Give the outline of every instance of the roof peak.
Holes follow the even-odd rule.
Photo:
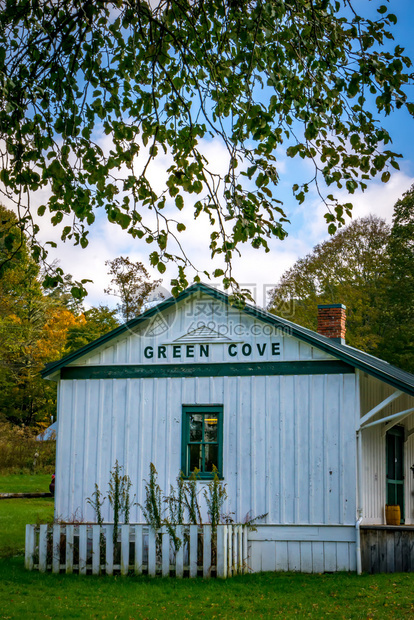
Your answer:
[[[311,330],[298,325],[286,319],[279,317],[251,304],[246,304],[240,311],[260,320],[278,327],[286,333],[328,353],[369,374],[409,394],[414,396],[414,375],[395,367],[364,352],[336,342]],[[203,292],[221,301],[226,304],[230,304],[229,295],[210,285],[201,282],[192,284],[175,298],[169,298],[105,335],[57,361],[47,364],[41,374],[45,378],[58,377],[57,373],[64,367],[87,354],[125,332],[130,330],[154,315],[184,300],[191,295],[197,292]]]

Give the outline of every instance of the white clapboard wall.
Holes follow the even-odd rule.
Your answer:
[[[130,332],[75,361],[72,365],[89,372],[91,367],[107,370],[130,365],[175,365],[183,368],[181,376],[159,376],[152,378],[65,378],[59,382],[58,429],[58,452],[56,476],[55,517],[66,520],[81,519],[92,521],[96,518],[86,498],[91,497],[96,483],[105,495],[111,470],[117,459],[133,482],[131,493],[136,499],[130,515],[131,522],[143,522],[143,515],[138,505],[144,501],[144,480],[148,479],[150,462],[158,470],[158,482],[166,494],[181,469],[181,426],[183,405],[223,405],[223,474],[229,496],[223,510],[236,524],[265,513],[262,524],[299,527],[289,532],[308,555],[309,543],[299,526],[335,526],[346,529],[356,524],[356,459],[355,436],[358,385],[355,374],[324,374],[319,365],[336,361],[331,356],[293,337],[288,329],[282,332],[245,314],[227,308],[221,302],[205,297],[179,304]],[[236,376],[234,368],[236,363],[283,363],[286,372],[264,375]],[[211,376],[186,376],[185,364],[204,364]],[[318,373],[296,374],[291,363],[319,364]],[[252,557],[263,557],[263,542],[252,540]],[[216,376],[215,363],[223,365],[233,364],[228,376]],[[336,544],[331,535],[320,531],[322,545]],[[278,566],[282,560],[258,560],[257,566]],[[110,522],[112,515],[107,501],[103,508],[103,520]],[[281,545],[269,557],[282,557],[286,538]],[[297,565],[292,547],[286,556],[291,558],[285,566]],[[338,544],[354,545],[339,536]],[[201,502],[205,483],[199,482]],[[345,557],[343,550],[334,557]]]
[[[110,471],[117,459],[133,482],[131,492],[142,505],[144,498],[144,479],[148,479],[150,462],[155,463],[161,488],[167,492],[179,473],[181,466],[181,404],[223,404],[223,472],[228,495],[225,511],[231,513],[235,522],[243,522],[246,517],[267,513],[266,522],[278,524],[355,524],[355,423],[353,415],[355,394],[354,375],[304,376],[130,379],[61,381],[55,504],[56,516],[65,519],[76,516],[90,521],[95,516],[86,499],[92,496],[96,482],[102,492],[106,492]],[[131,521],[141,522],[144,517],[136,504],[131,511]],[[104,520],[111,520],[107,501],[103,509]]]
[[[363,461],[361,465],[362,469],[362,480],[363,496],[362,500],[364,521],[365,524],[385,524],[386,484],[386,433],[392,425],[388,424],[380,424],[362,430],[362,443]],[[414,434],[410,434],[414,428],[414,413],[401,421],[394,420],[405,427],[407,436],[404,446],[404,476],[405,518],[405,524],[414,524],[414,504],[411,500],[414,494],[414,480],[413,473],[410,469],[414,462]],[[396,391],[393,387],[360,371],[359,376],[361,395],[361,417]],[[406,394],[402,394],[384,408],[369,421],[373,422],[380,419],[414,407],[414,398]]]
[[[151,364],[178,364],[262,361],[333,360],[332,356],[292,336],[288,327],[281,329],[273,325],[265,323],[208,296],[201,296],[194,295],[156,315],[138,327],[123,334],[97,350],[75,361],[73,365]],[[208,359],[199,344],[210,344]],[[189,356],[188,345],[193,347]],[[232,345],[230,357],[228,350],[229,345]]]

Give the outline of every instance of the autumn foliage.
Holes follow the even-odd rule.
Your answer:
[[[41,380],[40,371],[47,362],[60,358],[66,353],[68,330],[78,324],[82,324],[85,320],[82,315],[77,315],[67,307],[59,296],[53,295],[43,289],[39,266],[32,259],[24,237],[16,224],[16,217],[9,211],[0,205],[0,227],[8,232],[0,246],[0,336],[1,358],[0,389],[0,418],[15,423],[29,425],[41,420],[56,416],[56,385]]]
[[[314,247],[310,253],[296,262],[291,269],[285,272],[272,293],[269,309],[276,314],[281,313],[294,322],[317,331],[317,304],[343,303],[346,307],[346,343],[372,354],[410,372],[414,372],[414,251],[414,186],[396,203],[392,227],[379,217],[370,216],[353,221],[330,239]]]

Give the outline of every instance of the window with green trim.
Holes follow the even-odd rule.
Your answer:
[[[185,476],[190,476],[195,469],[199,470],[198,475],[199,479],[213,479],[213,465],[218,469],[218,476],[222,477],[222,446],[223,410],[222,405],[197,406],[183,405],[182,434],[182,470]]]

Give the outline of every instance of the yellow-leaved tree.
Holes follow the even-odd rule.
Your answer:
[[[32,259],[24,236],[13,213],[0,205],[0,227],[8,233],[1,237],[0,256],[2,265],[0,269],[0,347],[1,351],[0,394],[0,418],[16,423],[28,425],[44,420],[49,420],[56,410],[56,388],[54,384],[41,380],[40,371],[46,362],[60,358],[66,351],[66,342],[68,329],[85,320],[82,315],[77,316],[74,312],[66,307],[58,297],[46,294],[42,287],[39,267]]]

